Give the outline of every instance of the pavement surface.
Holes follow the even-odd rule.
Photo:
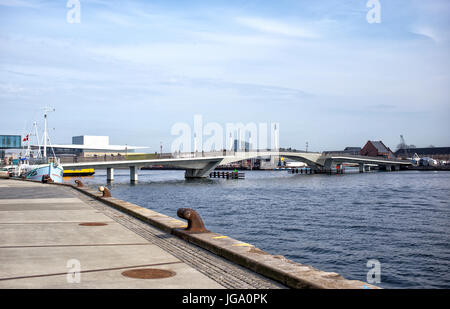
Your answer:
[[[50,185],[23,181],[0,179],[0,288],[108,288],[219,289],[227,288],[236,289],[265,289],[284,288],[284,286],[228,261],[104,204],[70,187]]]

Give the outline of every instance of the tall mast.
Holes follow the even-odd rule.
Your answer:
[[[47,156],[47,137],[48,139],[47,132],[47,113],[51,111],[52,111],[56,110],[48,107],[45,107],[44,110],[44,137],[43,135],[44,143],[44,151],[43,155],[45,159]]]
[[[46,158],[47,156],[47,115],[45,110],[44,113],[44,131],[43,136],[44,150],[43,157]]]
[[[38,145],[38,157],[42,156],[41,155],[41,146],[38,134],[37,126],[37,122],[35,122],[33,123],[34,129],[34,131]]]
[[[27,134],[27,149],[26,156],[31,157],[31,152],[30,139],[31,133]]]

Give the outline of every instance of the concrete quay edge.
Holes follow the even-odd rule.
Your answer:
[[[163,231],[176,236],[186,241],[202,248],[217,255],[266,277],[281,283],[288,287],[298,289],[379,289],[381,288],[358,280],[349,280],[334,272],[327,272],[316,269],[311,266],[298,263],[279,255],[273,255],[262,250],[254,246],[214,232],[200,233],[188,233],[183,230],[187,226],[186,222],[122,200],[112,197],[102,197],[101,192],[84,187],[78,187],[74,185],[66,183],[49,183],[52,185],[57,185],[70,187],[105,204],[123,212],[151,225]]]

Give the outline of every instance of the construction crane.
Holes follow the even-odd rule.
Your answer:
[[[408,152],[408,147],[406,143],[405,142],[403,135],[400,135],[400,139],[401,141],[400,143],[401,147],[404,151],[405,158],[408,158],[409,157]]]

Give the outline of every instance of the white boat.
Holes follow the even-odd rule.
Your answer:
[[[19,165],[17,167],[15,174],[19,177],[32,180],[47,182],[50,178],[52,182],[59,183],[63,183],[63,168],[56,157],[57,156],[49,157],[47,155],[47,143],[49,140],[47,132],[47,113],[52,110],[48,108],[44,108],[44,123],[43,146],[43,153],[41,156],[41,149],[38,136],[36,123],[34,123],[35,133],[36,138],[38,141],[38,152],[36,158],[32,158],[29,138],[30,134],[26,137],[28,144],[27,151],[24,158],[21,158]]]
[[[437,160],[428,157],[424,157],[419,160],[419,166],[436,166],[438,164]]]
[[[41,181],[43,182],[48,181],[49,177],[55,183],[63,183],[63,170],[62,166],[57,163],[49,162],[51,163],[39,165],[30,165],[31,168],[32,169],[25,173],[24,177],[25,179]]]

